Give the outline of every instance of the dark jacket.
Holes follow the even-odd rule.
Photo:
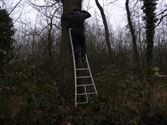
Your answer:
[[[72,28],[72,33],[83,34],[84,32],[84,20],[90,17],[91,17],[90,13],[87,12],[87,11],[81,10],[83,11],[76,11],[75,13],[75,11],[71,13],[68,17],[70,24],[70,28]]]

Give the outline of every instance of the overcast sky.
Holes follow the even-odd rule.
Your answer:
[[[111,24],[112,28],[115,30],[119,27],[121,27],[125,25],[125,21],[124,21],[126,16],[125,13],[125,8],[124,6],[125,0],[99,0],[100,3],[103,7],[105,11],[106,16],[108,20],[108,23]],[[84,7],[82,8],[86,9],[91,12],[92,16],[92,21],[97,15],[100,19],[101,17],[101,16],[97,7],[95,4],[95,0],[90,0],[92,2],[87,2],[88,0],[84,0]],[[112,3],[111,3],[112,1],[117,1]],[[102,23],[102,20],[101,21]]]
[[[99,0],[100,4],[104,7],[105,13],[107,17],[109,25],[110,24],[112,28],[112,29],[116,30],[124,26],[125,26],[126,22],[127,22],[126,19],[125,2],[125,0]],[[17,21],[19,22],[19,20],[24,20],[26,21],[28,20],[33,23],[36,18],[37,12],[31,7],[27,4],[28,2],[28,0],[22,0],[22,1],[17,8],[18,9],[15,9],[11,15],[13,17],[13,21],[14,20],[20,19]],[[98,9],[97,8],[95,4],[95,0],[84,0],[83,4],[83,9],[87,10],[91,13],[92,17],[92,18],[87,21],[93,21],[97,16],[102,24],[101,16]],[[7,5],[5,6],[4,4],[4,7],[7,7],[10,12],[11,8],[20,0],[4,0]],[[159,5],[162,5],[162,3],[167,3],[167,0],[159,0]],[[0,0],[0,6],[2,6],[2,0]],[[37,0],[35,1],[40,1],[40,3],[44,0]],[[18,25],[20,24],[16,22],[16,25]],[[22,15],[21,18],[20,17],[19,19],[20,15]],[[113,2],[114,1],[116,2]]]
[[[124,18],[125,18],[124,5],[125,0],[117,0],[117,1],[110,4],[111,1],[116,1],[114,0],[99,0],[99,1],[104,8],[105,10],[106,15],[108,19],[108,23],[112,25],[112,28],[116,29],[118,27],[123,26],[125,25]],[[32,20],[32,21],[35,20],[37,12],[31,7],[27,5],[27,0],[22,0],[22,1],[18,7],[12,14],[12,16],[14,19],[15,20],[19,18],[20,14],[22,14],[22,18],[21,19]],[[84,3],[83,9],[89,10],[88,11],[91,13],[92,17],[92,18],[87,21],[93,21],[98,16],[100,20],[100,16],[101,16],[98,9],[97,8],[95,4],[95,0],[90,0],[90,2],[87,1],[89,0],[84,0],[83,5]],[[19,0],[3,0],[9,5],[6,5],[8,8],[9,11]],[[2,0],[0,0],[1,2],[1,6],[2,4]],[[18,25],[17,22],[16,24]]]

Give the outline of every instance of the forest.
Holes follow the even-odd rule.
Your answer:
[[[167,0],[0,0],[0,125],[167,125],[167,30]],[[87,78],[82,76],[78,77],[78,70],[85,70],[84,68],[75,69],[78,65],[73,55],[76,48],[72,49],[70,42],[72,42],[69,26],[69,16],[76,10],[83,10],[87,11],[92,15],[84,23],[84,33],[86,41],[86,54],[89,60],[88,67],[90,75],[90,80],[96,91],[92,92],[93,96],[87,90],[87,81],[79,80],[85,84],[75,85],[80,82],[76,78]],[[85,95],[87,102],[83,104],[77,103],[78,93],[78,86],[84,86]],[[114,17],[119,10],[114,9],[114,5],[123,10],[122,26],[118,25],[113,20],[119,20],[118,16]],[[29,18],[23,16],[29,13]]]

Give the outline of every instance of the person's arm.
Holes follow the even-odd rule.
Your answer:
[[[83,20],[88,18],[91,17],[91,14],[84,10],[81,11],[76,13],[69,14],[68,17],[69,20],[76,19],[78,18],[83,19]]]
[[[81,11],[81,12],[83,15],[84,19],[86,19],[92,16],[91,15],[89,12],[88,12],[84,10]]]
[[[77,18],[78,18],[78,14],[69,14],[68,17],[69,21],[70,20]]]

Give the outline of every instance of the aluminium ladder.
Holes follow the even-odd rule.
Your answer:
[[[86,62],[83,63],[79,65],[76,63],[74,49],[72,40],[71,31],[71,27],[69,30],[70,41],[72,50],[73,63],[74,69],[74,74],[75,90],[75,107],[80,104],[85,104],[89,102],[92,96],[93,97],[94,95],[98,95],[98,94],[95,83],[94,82],[94,81],[90,67],[88,60],[87,54],[85,54]]]

